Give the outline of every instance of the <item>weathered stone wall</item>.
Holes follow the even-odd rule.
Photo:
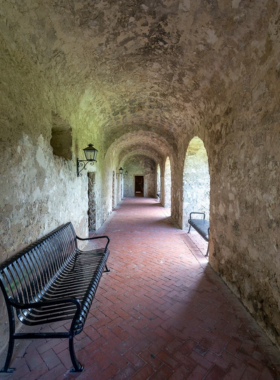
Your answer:
[[[280,210],[279,204],[280,184],[280,154],[279,147],[280,141],[279,112],[272,112],[268,115],[257,115],[253,118],[246,113],[237,116],[236,110],[241,108],[241,104],[236,103],[236,108],[230,116],[225,115],[220,122],[235,126],[235,134],[229,133],[223,145],[219,144],[220,150],[215,152],[214,160],[216,167],[215,174],[211,180],[211,198],[212,203],[211,225],[214,229],[210,261],[212,265],[220,274],[230,287],[241,299],[258,321],[268,332],[272,339],[280,345],[280,255],[279,220]],[[249,108],[254,114],[254,107]]]
[[[210,180],[208,160],[207,154],[202,141],[198,137],[194,137],[191,141],[188,147],[185,160],[183,178],[183,229],[187,229],[189,217],[191,212],[204,212],[206,220],[209,220],[210,196]],[[192,217],[202,217],[197,214]]]
[[[12,255],[17,251],[58,226],[71,220],[78,232],[84,236],[87,232],[87,196],[87,177],[77,178],[75,161],[59,157],[53,154],[53,150],[50,144],[52,124],[51,104],[45,101],[47,88],[42,78],[36,75],[36,70],[27,75],[23,67],[19,65],[15,71],[15,62],[9,61],[9,56],[5,53],[5,59],[2,55],[1,69],[2,81],[6,96],[1,103],[1,190],[0,194],[1,210],[1,230],[4,234],[1,238],[1,262]]]
[[[124,167],[124,171],[128,170],[128,175],[123,177],[124,197],[135,197],[135,176],[139,175],[140,176],[144,176],[144,197],[156,197],[156,176],[155,178],[156,171],[156,166],[155,162],[151,159],[147,157],[139,155],[137,155],[130,158],[125,162]]]
[[[46,80],[33,63],[21,56],[19,51],[13,56],[7,48],[6,41],[1,38],[0,43],[1,89],[5,96],[1,96],[0,108],[1,122],[1,139],[0,143],[1,169],[1,181],[0,202],[1,206],[0,223],[1,236],[0,247],[0,263],[33,242],[65,223],[71,220],[78,235],[87,237],[88,231],[88,199],[87,195],[88,185],[87,176],[77,178],[75,160],[59,157],[53,153],[53,149],[50,143],[53,124],[53,110],[57,111],[52,92]],[[0,329],[1,333],[0,346],[4,347],[7,341],[7,321],[6,310],[1,294],[1,324]],[[68,119],[67,124],[73,128],[77,126]],[[73,139],[77,136],[73,132]]]
[[[180,150],[178,162],[183,158],[190,141],[196,135],[202,138],[209,155],[210,183],[210,216],[211,224],[210,247],[210,263],[233,291],[237,295],[274,342],[279,345],[279,322],[280,282],[279,218],[280,212],[278,198],[280,187],[279,171],[280,153],[278,147],[280,143],[280,129],[278,123],[279,112],[277,112],[251,126],[248,116],[240,117],[221,110],[224,116],[220,121],[221,125],[229,125],[238,124],[240,129],[237,140],[234,132],[228,133],[224,130],[219,139],[213,139],[213,133],[205,134],[202,127],[198,127],[196,131],[185,142]],[[183,214],[183,190],[178,203],[172,203],[174,221],[182,226]],[[184,165],[178,165],[181,175],[174,175],[173,191],[179,194],[183,186]],[[238,110],[242,105],[238,104]]]

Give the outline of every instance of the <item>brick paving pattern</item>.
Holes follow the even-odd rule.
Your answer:
[[[108,265],[112,272],[103,275],[84,330],[76,339],[75,346],[78,358],[85,367],[84,373],[70,374],[71,363],[68,348],[68,340],[54,340],[18,341],[12,365],[17,370],[11,375],[1,375],[5,379],[72,379],[121,380],[125,379],[142,380],[148,379],[193,380],[197,379],[218,380],[265,380],[280,379],[280,354],[233,294],[209,266],[202,254],[206,252],[206,244],[195,231],[189,234],[172,226],[167,210],[163,208],[153,199],[128,198],[115,210],[107,223],[99,230],[97,234],[107,233],[111,239],[110,248],[111,252]],[[66,331],[70,323],[61,322],[42,327],[40,331]]]

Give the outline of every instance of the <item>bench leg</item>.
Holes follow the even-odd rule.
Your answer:
[[[10,362],[12,357],[14,345],[14,339],[15,325],[14,314],[13,310],[11,306],[8,306],[9,326],[9,339],[8,350],[6,359],[4,367],[0,370],[1,373],[10,373],[14,372],[14,368],[9,368]]]
[[[209,244],[208,242],[207,251],[205,257],[208,257],[209,253]]]
[[[106,264],[105,266],[106,270],[103,272],[110,272],[110,268],[109,270]]]
[[[14,340],[13,336],[12,338],[10,337],[8,348],[8,351],[4,367],[2,368],[0,372],[3,373],[12,373],[14,372],[14,368],[9,368],[10,362],[12,357],[14,345]]]
[[[76,357],[74,349],[74,337],[70,337],[69,340],[69,350],[72,363],[74,368],[72,368],[70,372],[82,372],[84,368],[79,362]]]
[[[190,232],[191,226],[190,224],[189,227],[188,234]]]

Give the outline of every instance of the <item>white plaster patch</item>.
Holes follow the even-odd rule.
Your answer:
[[[205,50],[205,46],[202,44],[198,44],[198,47],[197,45],[198,50],[203,51]]]
[[[36,159],[39,165],[45,169],[46,169],[47,165],[47,164],[44,153],[41,147],[38,147],[36,155]]]
[[[33,201],[38,200],[36,199],[40,198],[41,194],[40,188],[38,186],[35,191],[34,191],[32,195],[33,199]]]
[[[88,89],[86,89],[83,96],[81,98],[80,102],[80,106],[82,110],[87,110],[89,107],[92,100],[92,95],[90,90]]]
[[[260,158],[256,155],[255,155],[252,160],[253,165],[256,165],[258,163],[259,159]]]
[[[186,12],[190,10],[191,1],[189,0],[181,0],[179,6],[179,10]]]
[[[240,217],[240,212],[239,203],[236,199],[235,206],[235,215],[236,219],[239,219]]]
[[[240,4],[241,0],[232,0],[232,8],[234,9],[238,9]]]
[[[149,7],[144,4],[141,4],[141,8],[145,11],[147,12],[149,8]]]
[[[235,197],[233,193],[229,193],[229,198],[231,201],[234,200]]]
[[[224,215],[225,209],[224,205],[221,203],[219,205],[219,211],[220,215]]]
[[[207,42],[211,44],[215,44],[217,42],[218,38],[214,30],[209,29],[208,31],[207,29],[207,39],[206,37]]]

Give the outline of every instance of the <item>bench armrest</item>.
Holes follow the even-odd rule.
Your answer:
[[[192,219],[192,214],[200,214],[204,216],[203,220],[204,218],[205,220],[205,212],[191,212],[190,215],[190,219]]]
[[[81,309],[81,304],[79,299],[75,298],[60,298],[55,300],[49,301],[43,301],[28,303],[25,304],[19,303],[14,300],[10,297],[9,300],[9,304],[14,307],[18,309],[19,309],[40,308],[46,306],[51,306],[60,304],[71,303],[75,304],[77,308],[77,312],[80,313]]]
[[[9,298],[9,304],[14,307],[21,310],[22,309],[39,308],[47,306],[52,306],[60,304],[71,303],[76,305],[76,311],[72,321],[71,326],[69,332],[69,337],[73,337],[76,322],[78,321],[79,317],[81,314],[81,303],[79,299],[74,297],[72,298],[60,298],[55,300],[49,301],[42,301],[31,303],[22,304],[15,301],[10,297]],[[20,334],[16,334],[18,339]],[[34,333],[33,336],[34,338]]]
[[[107,236],[101,236],[93,237],[85,238],[81,238],[77,236],[75,237],[79,240],[85,241],[86,240],[90,240],[99,239],[106,238],[107,240],[106,247],[105,245],[105,250],[104,252],[108,251],[107,250],[108,244],[109,246],[110,238]]]

